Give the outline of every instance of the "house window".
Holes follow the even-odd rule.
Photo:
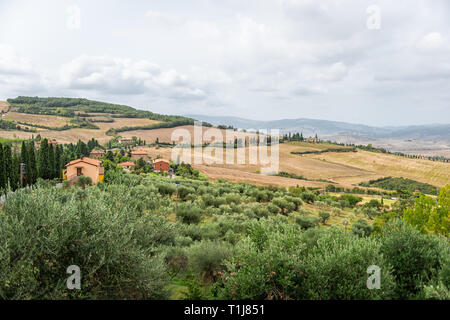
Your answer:
[[[77,176],[81,176],[82,174],[82,168],[77,168]]]

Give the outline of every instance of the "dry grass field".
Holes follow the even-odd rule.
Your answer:
[[[149,143],[152,143],[156,140],[157,136],[160,142],[168,143],[172,143],[172,137],[177,138],[177,132],[187,131],[190,135],[192,144],[194,141],[194,126],[180,126],[175,128],[163,128],[151,130],[140,130],[128,131],[119,133],[122,137],[130,138],[133,136],[139,137]],[[251,137],[255,136],[255,133],[231,132],[238,138]],[[213,130],[220,130],[223,137],[223,141],[228,141],[226,133],[226,130],[215,129]],[[203,127],[203,134],[211,128]],[[231,142],[233,139],[231,136]],[[212,131],[209,132],[212,133]]]
[[[193,164],[193,166],[211,179],[216,180],[221,178],[236,182],[245,182],[263,185],[288,186],[322,187],[326,186],[328,183],[314,181],[310,181],[273,176],[256,173],[260,166],[245,164],[247,165],[232,164],[234,165],[220,164],[207,165],[205,164]],[[165,148],[147,147],[142,149],[148,150],[150,156],[153,158],[160,156],[166,159],[171,159],[172,148]],[[192,161],[193,163],[193,159],[191,156]]]
[[[370,172],[377,176],[386,176],[403,177],[430,184],[440,187],[446,184],[450,183],[450,163],[437,162],[419,159],[411,159],[399,156],[363,151],[359,151],[356,153],[351,152],[347,153],[328,153],[317,155],[309,155],[310,158],[322,161],[328,164],[336,164],[349,166]],[[353,184],[361,182],[361,178],[344,177],[336,178],[336,182]],[[363,179],[365,182],[369,176]]]
[[[8,139],[29,139],[38,134],[36,133],[27,132],[21,131],[10,131],[0,130],[0,137]]]
[[[151,125],[153,124],[160,123],[160,121],[153,120],[140,118],[113,118],[114,122],[109,123],[99,122],[95,122],[94,124],[96,125],[102,130],[106,131],[111,128],[118,128],[128,126],[130,127],[135,126]],[[107,118],[103,116],[104,117],[95,117],[102,119]]]
[[[357,152],[334,153],[333,152],[316,155],[311,154],[305,155],[294,155],[289,153],[298,146],[287,144],[280,144],[279,170],[305,177],[310,181],[260,175],[256,173],[261,169],[260,165],[248,164],[248,157],[245,164],[237,164],[236,155],[234,164],[227,164],[193,165],[212,179],[224,178],[234,181],[257,181],[262,184],[314,186],[322,186],[329,183],[321,180],[330,181],[347,188],[352,188],[360,183],[386,176],[403,177],[430,184],[440,187],[450,182],[450,164],[441,162],[435,162],[427,160],[410,159],[397,156],[358,150]],[[149,148],[150,154],[154,157],[158,155],[170,159],[172,148]],[[213,155],[208,157],[209,160],[218,158]],[[311,144],[311,148],[317,148],[317,145]],[[248,148],[245,148],[247,157],[249,152]],[[303,148],[307,150],[308,146],[304,144]],[[223,162],[225,162],[225,153],[223,153]]]
[[[330,144],[318,144],[302,142],[291,142],[279,145],[279,170],[306,178],[306,180],[295,179],[263,175],[259,174],[261,167],[267,167],[259,164],[249,164],[249,147],[245,148],[246,164],[239,164],[235,155],[233,164],[217,164],[218,155],[211,154],[205,159],[210,160],[210,164],[194,164],[194,166],[212,179],[224,178],[233,181],[243,181],[261,184],[274,184],[272,185],[322,187],[332,182],[344,187],[349,188],[356,186],[361,182],[388,176],[403,177],[430,184],[440,187],[450,182],[450,163],[434,162],[428,160],[412,159],[398,156],[358,150],[357,152],[331,152],[319,154],[295,155],[290,152],[316,151],[331,148],[346,148]],[[115,118],[113,123],[95,123],[101,130],[83,129],[73,129],[61,131],[38,129],[38,133],[43,137],[51,139],[55,139],[61,143],[76,143],[79,139],[87,141],[94,137],[102,144],[108,142],[112,137],[106,135],[106,131],[112,128],[127,126],[150,125],[158,122],[150,119],[122,118]],[[194,126],[182,126],[175,128],[163,128],[151,130],[139,130],[120,132],[119,136],[130,138],[135,136],[149,143],[153,143],[158,138],[160,142],[172,143],[173,133],[180,129],[190,134],[193,144]],[[50,126],[61,126],[68,122],[68,118],[53,116],[42,115],[20,114],[16,112],[9,112],[5,117],[6,119]],[[0,137],[7,138],[29,138],[38,134],[20,131],[0,131]],[[172,148],[148,148],[150,154],[154,157],[158,155],[171,159]],[[255,133],[231,132],[238,138],[253,137]],[[226,156],[224,151],[221,162],[225,163]],[[95,114],[104,118],[109,116],[104,114]],[[220,130],[221,134],[225,137],[225,130]],[[210,128],[203,127],[203,133]],[[233,136],[225,141],[233,141]],[[4,102],[0,107],[7,107]]]
[[[61,127],[67,124],[69,124],[70,118],[57,116],[48,115],[26,114],[25,113],[9,112],[3,119],[13,121],[18,121],[24,123],[39,125],[50,127]]]
[[[294,155],[289,153],[299,147],[295,144],[279,144],[279,171],[283,171],[301,176],[313,181],[294,179],[287,179],[292,180],[290,185],[318,186],[322,186],[328,182],[317,180],[325,180],[335,182],[339,179],[346,178],[356,178],[360,181],[365,181],[366,177],[372,177],[377,176],[376,173],[347,165],[331,163],[312,158],[307,155]],[[262,167],[269,167],[266,165],[262,165],[258,158],[258,164],[250,164],[248,157],[250,152],[249,147],[245,148],[245,164],[238,164],[237,158],[238,150],[234,154],[234,160],[233,164],[226,164],[226,153],[222,152],[222,164],[219,163],[219,157],[214,154],[205,158],[214,164],[199,166],[197,167],[209,175],[219,178],[228,178],[233,181],[242,180],[244,175],[248,178],[247,174],[262,176],[256,173],[260,172]],[[161,148],[156,150],[152,150],[151,154],[158,155],[158,152],[162,157],[170,158],[171,149]],[[314,150],[321,146],[317,144],[302,145],[305,151],[310,150]],[[272,181],[277,178],[279,182],[286,182],[286,178],[276,177],[268,177],[263,180]],[[347,187],[352,187],[352,184],[343,184]]]
[[[294,142],[289,142],[285,143],[286,149],[289,148],[289,152],[296,152],[317,151],[322,151],[330,148],[335,149],[349,149],[349,147],[331,144],[329,143],[312,143],[296,141]]]
[[[77,128],[68,130],[58,131],[36,128],[37,132],[35,133],[30,133],[22,131],[0,131],[0,137],[9,138],[27,139],[40,134],[43,138],[54,139],[61,143],[76,143],[80,139],[86,142],[87,141],[93,138],[97,139],[100,143],[105,143],[111,139],[111,136],[106,135],[106,132],[111,128],[117,128],[127,126],[151,125],[160,122],[155,120],[135,118],[114,118],[114,122],[110,123],[99,122],[93,123],[101,129],[97,130]],[[57,116],[47,115],[28,114],[11,111],[7,113],[3,119],[7,120],[51,127],[60,127],[69,124],[71,118]],[[109,119],[109,114],[95,114],[96,118],[103,119]],[[7,103],[0,104],[0,108],[3,107],[7,108]]]
[[[39,131],[39,133],[43,138],[54,139],[61,143],[76,143],[80,139],[86,142],[93,138],[97,140],[102,144],[105,143],[111,139],[111,137],[106,135],[104,130],[86,129],[80,128],[71,129],[62,131],[58,131],[46,130]]]

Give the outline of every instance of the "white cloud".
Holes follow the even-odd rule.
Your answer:
[[[0,93],[6,97],[13,95],[34,93],[45,90],[45,80],[35,69],[30,59],[19,54],[16,51],[11,45],[0,43]]]
[[[146,60],[135,61],[128,59],[113,58],[104,56],[94,56],[82,55],[63,65],[60,71],[60,78],[62,86],[67,89],[77,90],[96,90],[102,92],[113,94],[140,94],[149,93],[170,98],[201,99],[205,98],[204,92],[200,89],[193,86],[187,76],[172,69],[165,70],[156,64]]]
[[[334,0],[230,0],[218,2],[204,0],[157,2],[138,1],[131,6],[119,3],[113,6],[106,0],[76,0],[77,5],[82,9],[82,27],[76,32],[67,32],[67,4],[43,0],[39,7],[31,7],[19,2],[5,1],[0,12],[0,41],[13,45],[22,55],[12,52],[10,48],[0,50],[0,91],[10,97],[19,89],[43,96],[43,90],[36,90],[36,84],[45,84],[51,94],[93,97],[99,100],[114,101],[140,107],[162,108],[168,113],[187,113],[195,109],[197,113],[218,113],[247,117],[272,118],[276,107],[276,117],[310,117],[384,125],[403,123],[440,122],[450,118],[449,98],[450,84],[450,21],[447,16],[450,9],[449,0],[421,1],[364,0],[358,1]],[[380,7],[382,23],[380,30],[367,30],[367,9],[372,3]],[[421,110],[426,103],[428,110],[425,114],[414,113],[409,110]]]
[[[12,46],[5,44],[0,44],[0,73],[5,74],[28,74],[34,72],[30,59],[20,56],[15,50]]]
[[[185,23],[185,19],[181,18],[181,17],[169,14],[166,14],[159,11],[152,10],[148,10],[145,14],[147,18],[147,20],[154,24],[159,25],[164,25],[165,27],[170,26],[174,27],[175,26],[180,26],[184,24]]]
[[[306,95],[319,94],[323,94],[327,93],[327,90],[322,87],[318,86],[310,86],[302,84],[301,85],[297,85],[292,92],[296,95],[301,95],[299,96]]]
[[[317,78],[317,79],[321,80],[330,81],[337,81],[341,80],[347,76],[348,74],[348,69],[346,65],[342,62],[337,62],[327,69],[326,71],[318,73]]]
[[[418,47],[421,49],[428,50],[435,50],[443,48],[446,44],[446,42],[443,36],[438,32],[431,32],[423,37],[418,43]]]

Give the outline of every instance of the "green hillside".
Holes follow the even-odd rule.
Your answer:
[[[140,110],[135,109],[129,106],[90,100],[82,98],[76,98],[50,97],[46,98],[21,96],[16,98],[7,100],[10,104],[12,108],[16,108],[16,111],[22,113],[53,115],[69,117],[74,117],[81,112],[84,117],[90,117],[92,113],[100,113],[111,114],[112,117],[135,118],[146,118],[165,122],[180,121],[193,121],[193,119],[180,116],[158,114],[150,111]]]

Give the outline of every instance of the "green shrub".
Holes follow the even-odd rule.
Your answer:
[[[399,220],[390,223],[383,228],[381,238],[382,244],[381,251],[386,258],[388,262],[393,268],[393,274],[396,280],[396,298],[403,299],[415,298],[422,288],[433,280],[437,279],[439,272],[442,268],[448,268],[448,260],[443,259],[448,256],[449,249],[447,239],[429,235],[423,234],[416,229],[407,225]],[[447,265],[443,264],[445,261]]]
[[[215,197],[212,195],[207,193],[202,195],[202,199],[204,202],[206,206],[214,206],[215,202]]]
[[[160,183],[156,185],[157,188],[159,193],[162,195],[172,195],[176,192],[176,188],[174,185],[165,183]]]
[[[356,196],[347,194],[343,194],[345,195],[341,195],[340,198],[348,202],[349,206],[348,204],[349,207],[353,207],[363,200],[363,198],[361,197]]]
[[[303,206],[303,203],[301,199],[296,197],[289,196],[285,196],[285,199],[289,202],[293,204],[294,204],[294,206],[293,211],[297,211],[302,204]]]
[[[392,289],[395,284],[388,265],[380,252],[380,242],[375,239],[369,241],[352,236],[334,228],[325,231],[318,229],[301,232],[293,225],[275,225],[266,221],[252,226],[248,237],[238,244],[235,255],[226,261],[227,268],[214,290],[219,299],[298,299],[302,300],[313,299],[376,299],[392,297]],[[381,270],[382,286],[380,290],[370,290],[365,286],[368,277],[367,268],[372,264],[380,266]]]
[[[319,220],[318,218],[311,216],[299,216],[297,217],[296,218],[296,223],[299,224],[302,229],[307,229],[315,227],[318,224]]]
[[[268,211],[273,214],[277,214],[279,213],[281,209],[276,205],[272,203],[269,203],[267,206]]]
[[[195,243],[190,247],[188,248],[187,252],[189,259],[189,267],[193,272],[201,274],[204,276],[204,280],[214,280],[217,276],[217,272],[221,270],[223,266],[222,261],[232,255],[232,247],[229,243],[225,242],[213,241],[207,240]]]
[[[326,224],[326,222],[330,217],[330,213],[326,211],[320,211],[319,213],[319,217],[322,223],[325,224]]]
[[[371,199],[369,202],[364,204],[364,207],[373,208],[379,209],[381,207],[381,203],[377,200],[375,199]]]
[[[0,215],[0,224],[2,228],[0,235],[0,295],[2,299],[119,299],[136,298],[157,299],[166,298],[165,288],[168,278],[163,259],[151,249],[163,244],[171,244],[174,239],[173,229],[165,219],[149,215],[143,215],[128,204],[110,198],[108,193],[99,189],[90,188],[89,192],[79,189],[38,188],[31,190],[18,190],[6,200],[3,211]],[[81,267],[81,290],[69,291],[66,287],[66,268],[72,264]]]
[[[195,202],[193,201],[197,200],[197,195],[194,193],[189,193],[191,194],[187,194],[184,199],[186,201]]]
[[[306,202],[309,203],[314,203],[316,199],[316,195],[314,193],[308,192],[304,192],[300,194],[301,199]]]
[[[293,211],[295,208],[295,204],[290,202],[287,199],[280,197],[272,199],[272,203],[281,209],[281,213],[286,214]]]
[[[188,263],[188,258],[184,249],[177,247],[170,247],[165,250],[164,259],[167,266],[168,273],[170,276],[172,278],[176,276],[181,272],[185,271],[187,267]]]
[[[225,197],[227,204],[233,204],[231,203],[238,204],[241,202],[241,199],[240,195],[236,194],[229,194],[225,196]]]
[[[312,248],[309,252],[306,259],[307,263],[304,264],[304,271],[306,278],[299,294],[302,299],[336,300],[359,299],[389,299],[393,297],[393,291],[395,287],[395,282],[389,264],[383,256],[380,249],[380,243],[377,239],[367,238],[359,238],[335,228],[331,228],[329,232],[324,233],[322,237],[317,241],[317,246]],[[368,277],[367,268],[373,264],[381,268],[381,288],[376,290],[369,290],[366,285]]]
[[[249,237],[238,243],[236,250],[236,254],[225,262],[226,268],[215,289],[219,299],[281,299],[294,298],[293,292],[301,281],[302,276],[298,269],[300,255],[304,246],[300,240],[300,234],[290,227],[288,231],[274,231],[275,225],[264,222],[252,226]]]
[[[359,219],[355,222],[354,222],[351,228],[351,231],[352,233],[361,237],[368,236],[373,232],[373,227],[368,222],[363,219]]]
[[[373,219],[379,215],[379,214],[378,210],[374,207],[362,207],[362,211],[369,219]]]
[[[304,208],[301,208],[298,210],[299,214],[304,215],[310,215],[313,213],[309,210]]]
[[[184,200],[187,196],[196,192],[194,188],[190,187],[183,186],[179,186],[177,190],[178,197]]]
[[[190,224],[195,224],[201,221],[202,211],[201,209],[195,206],[190,202],[185,202],[187,203],[179,203],[178,206],[176,213],[178,219],[180,219],[183,223]]]

